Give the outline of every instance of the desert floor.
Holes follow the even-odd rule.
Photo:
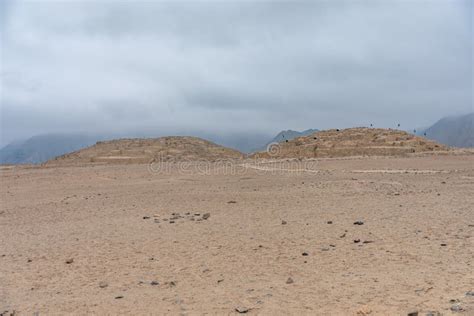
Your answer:
[[[213,166],[208,170],[175,165],[152,171],[147,165],[93,166],[50,168],[2,167],[0,193],[0,311],[14,311],[18,314],[190,314],[226,315],[240,312],[268,315],[405,315],[409,312],[474,315],[474,225],[474,156],[439,156],[435,157],[401,158],[330,159],[311,162],[310,166],[297,167],[276,163],[256,166],[251,162],[234,170]]]

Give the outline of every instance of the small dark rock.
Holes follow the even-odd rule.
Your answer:
[[[448,245],[445,243],[439,244],[443,247],[446,247]]]
[[[149,283],[153,286],[155,286],[159,285],[159,282],[157,281],[151,281],[151,283]]]
[[[287,223],[287,221],[283,220],[282,220],[281,224],[284,225],[288,224]]]
[[[236,204],[237,202],[233,200],[226,202],[229,204]]]
[[[121,299],[124,297],[121,295],[117,296],[116,295],[115,299]]]
[[[105,282],[100,282],[99,285],[100,288],[104,288],[108,287],[108,284]]]
[[[176,222],[174,220],[170,220],[169,222],[170,224],[174,224]]]
[[[362,243],[366,244],[373,243],[373,241],[367,240]]]
[[[64,262],[67,264],[72,264],[74,261],[74,259],[72,258],[68,259]]]
[[[302,255],[303,256],[308,256],[308,253],[307,252],[303,252]]]
[[[467,291],[465,295],[468,296],[474,296],[474,291],[468,291],[468,293]]]
[[[406,315],[409,316],[418,316],[418,311],[413,311],[415,312],[410,312]]]
[[[286,280],[286,284],[293,284],[294,282],[294,280],[290,277]]]
[[[354,225],[362,225],[365,223],[362,221],[358,221],[354,222]]]
[[[205,221],[206,220],[211,216],[210,213],[206,213],[205,214],[204,213],[202,217]]]
[[[333,221],[328,221],[327,224],[333,224]]]
[[[359,243],[360,241],[360,239],[356,239],[352,241],[355,243]]]
[[[338,237],[342,238],[345,238],[346,237],[346,233],[343,234]]]
[[[27,263],[31,263],[32,261],[32,259],[28,259],[27,262]]]
[[[151,218],[148,216],[143,216],[143,218],[144,220],[149,219]]]

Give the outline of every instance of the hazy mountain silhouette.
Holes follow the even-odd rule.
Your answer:
[[[9,144],[0,150],[0,164],[34,164],[41,163],[60,155],[87,147],[94,144],[97,140],[101,140],[97,136],[93,136],[77,134],[71,135],[48,134],[46,135],[40,135],[32,137],[24,141],[20,141]]]
[[[473,125],[474,117],[474,113],[453,117],[447,117],[440,120],[430,127],[416,134],[422,135],[429,139],[435,140],[446,145],[456,147],[474,147],[474,130]]]
[[[260,147],[253,151],[256,151],[254,152],[262,151],[266,150],[268,146],[272,143],[276,143],[293,140],[294,139],[298,137],[307,136],[308,136],[318,131],[317,129],[309,129],[301,132],[292,130],[290,130],[282,131],[275,136],[272,140],[268,142],[263,146]]]

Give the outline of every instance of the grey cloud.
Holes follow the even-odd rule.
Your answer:
[[[400,120],[408,128],[428,125],[442,116],[472,111],[472,3],[468,1],[368,1],[228,2],[201,1],[193,2],[35,2],[9,1],[0,8],[5,18],[0,26],[2,46],[1,88],[2,143],[29,133],[91,129],[102,131],[151,128],[172,133],[199,130],[207,133],[274,132],[284,129],[328,128],[366,124],[374,121],[379,126],[391,126]]]

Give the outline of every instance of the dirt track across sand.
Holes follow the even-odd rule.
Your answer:
[[[227,314],[364,315],[403,315],[416,311],[423,315],[432,310],[445,314],[474,315],[474,297],[469,294],[474,289],[474,156],[437,156],[431,157],[406,158],[323,160],[312,165],[314,172],[277,172],[252,168],[234,174],[193,172],[171,169],[166,172],[150,172],[148,165],[132,165],[48,168],[5,168],[1,169],[0,243],[0,310],[30,315],[36,312],[43,314]]]

